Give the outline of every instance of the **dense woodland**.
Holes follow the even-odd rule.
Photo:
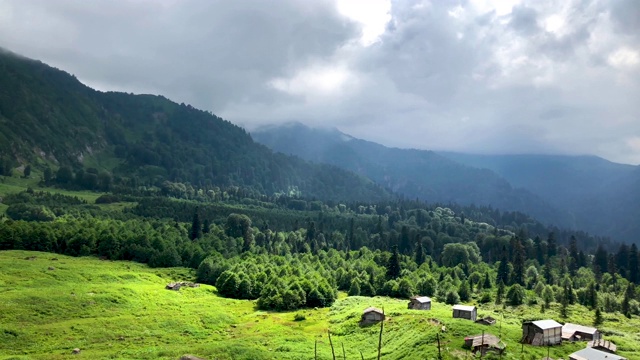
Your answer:
[[[29,190],[4,196],[1,203],[8,208],[0,220],[0,250],[15,249],[47,251],[76,256],[93,255],[112,260],[131,260],[157,267],[187,266],[196,270],[198,281],[214,285],[221,296],[242,299],[256,299],[258,308],[281,310],[305,307],[323,307],[332,304],[341,290],[350,295],[408,297],[418,294],[432,296],[445,303],[492,302],[516,305],[525,303],[547,309],[552,302],[560,303],[565,314],[577,302],[599,312],[621,312],[628,316],[640,314],[638,285],[640,272],[638,248],[582,233],[547,226],[521,213],[501,211],[491,207],[428,203],[395,195],[365,178],[332,166],[315,164],[273,152],[258,144],[242,129],[207,112],[157,96],[97,92],[85,86],[70,75],[37,62],[0,51],[0,176],[41,176],[40,186],[54,191]],[[58,193],[58,189],[99,191],[103,194],[93,203]]]
[[[8,175],[21,164],[32,164],[46,171],[45,182],[71,189],[100,190],[159,186],[165,181],[196,184],[200,187],[237,186],[264,194],[281,193],[332,200],[348,201],[367,199],[374,201],[388,199],[391,195],[370,180],[331,165],[309,163],[298,158],[274,153],[262,145],[255,143],[245,130],[208,112],[196,109],[189,105],[175,103],[161,96],[137,95],[113,92],[103,93],[87,87],[69,74],[36,61],[20,57],[0,49],[0,175]]]
[[[214,285],[220,295],[241,299],[257,299],[259,308],[279,310],[328,306],[336,299],[337,291],[366,296],[382,295],[405,298],[418,294],[432,296],[447,303],[470,302],[494,302],[515,305],[525,303],[548,307],[553,301],[565,305],[579,303],[600,311],[640,314],[639,295],[634,286],[640,282],[639,254],[636,245],[617,244],[585,234],[547,228],[521,213],[502,213],[491,208],[459,207],[449,208],[417,201],[399,200],[377,203],[327,203],[283,196],[277,197],[251,196],[251,192],[233,188],[212,190],[197,189],[182,194],[181,198],[164,195],[134,195],[105,194],[90,204],[75,197],[30,190],[5,197],[8,218],[0,222],[0,249],[22,249],[56,252],[76,256],[95,255],[108,259],[134,260],[158,267],[185,266],[197,269],[198,281]],[[123,211],[110,210],[109,203],[122,202],[131,205]]]

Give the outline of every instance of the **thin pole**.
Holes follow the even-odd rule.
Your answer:
[[[336,360],[335,354],[334,347],[332,343],[330,332],[328,329],[328,335],[329,339],[332,352],[332,356],[333,360]]]
[[[442,358],[440,346],[440,340],[439,333],[437,333],[437,337],[438,351],[438,359],[441,360],[442,360]]]
[[[344,345],[344,343],[341,343],[342,347],[343,355],[343,360],[346,360],[346,355]]]
[[[377,359],[380,360],[381,356],[381,352],[382,338],[384,322],[385,317],[384,308],[382,308],[383,316],[383,318],[381,322],[381,326],[379,336],[378,351],[378,355]]]
[[[364,360],[364,357],[362,351],[361,352],[360,350],[361,360]]]
[[[483,349],[484,343],[484,329],[482,332],[481,344],[480,351],[481,355],[480,353],[480,357],[482,360],[484,353]]]

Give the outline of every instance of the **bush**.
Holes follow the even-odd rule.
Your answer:
[[[514,284],[509,290],[507,294],[507,298],[509,302],[509,304],[513,306],[517,306],[523,304],[525,299],[525,291],[523,287],[518,284]]]
[[[446,295],[446,298],[445,303],[450,305],[454,305],[460,302],[460,298],[457,292],[452,290],[453,291],[449,291]]]
[[[492,297],[491,293],[487,291],[483,292],[479,300],[479,303],[484,304],[489,303],[493,300]]]
[[[306,316],[305,315],[301,313],[297,313],[296,315],[295,313],[294,321],[302,321],[306,320]]]

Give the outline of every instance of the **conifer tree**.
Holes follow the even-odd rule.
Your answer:
[[[398,251],[398,247],[399,246],[395,245],[392,248],[392,254],[390,258],[389,259],[387,266],[387,277],[390,279],[394,279],[398,277],[399,277],[401,270],[400,260]]]
[[[417,237],[417,244],[415,254],[415,260],[417,265],[419,266],[423,264],[425,260],[425,256],[423,247],[422,242],[419,235]]]
[[[547,256],[550,258],[556,255],[557,253],[557,245],[554,232],[550,232],[548,235],[547,244]]]
[[[190,232],[190,238],[191,240],[195,240],[201,237],[202,235],[202,226],[200,221],[198,212],[198,208],[196,208],[196,209],[193,216],[192,224]]]
[[[594,318],[594,322],[593,324],[594,326],[598,326],[602,324],[603,322],[603,320],[600,308],[598,307],[596,307]]]

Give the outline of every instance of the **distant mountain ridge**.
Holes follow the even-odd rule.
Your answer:
[[[528,191],[512,187],[508,181],[489,170],[476,168],[458,163],[432,151],[422,150],[390,148],[371,142],[355,138],[334,129],[313,129],[298,123],[293,123],[282,126],[268,126],[252,132],[254,139],[279,152],[295,155],[307,160],[335,165],[368,177],[383,186],[411,198],[418,198],[434,203],[448,203],[488,205],[504,210],[525,212],[549,224],[564,226],[570,222],[568,216]]]
[[[164,181],[185,182],[202,186],[237,186],[266,195],[277,193],[299,194],[305,197],[339,201],[374,201],[391,198],[389,193],[368,179],[330,165],[309,163],[297,158],[274,153],[264,146],[254,142],[245,130],[208,112],[196,109],[188,105],[175,103],[161,96],[96,91],[84,85],[73,76],[43,63],[1,49],[0,54],[0,175],[21,164],[30,164],[42,168],[46,166],[70,168],[80,175],[82,169],[111,172],[115,181],[128,186],[157,185]]]
[[[515,186],[521,187],[539,195],[552,204],[569,212],[574,220],[572,225],[595,234],[605,234],[621,240],[636,242],[640,241],[640,225],[637,220],[640,216],[640,166],[615,163],[595,156],[527,155],[477,155],[446,152],[439,152],[439,154],[466,165],[488,169],[495,172],[506,179]]]

